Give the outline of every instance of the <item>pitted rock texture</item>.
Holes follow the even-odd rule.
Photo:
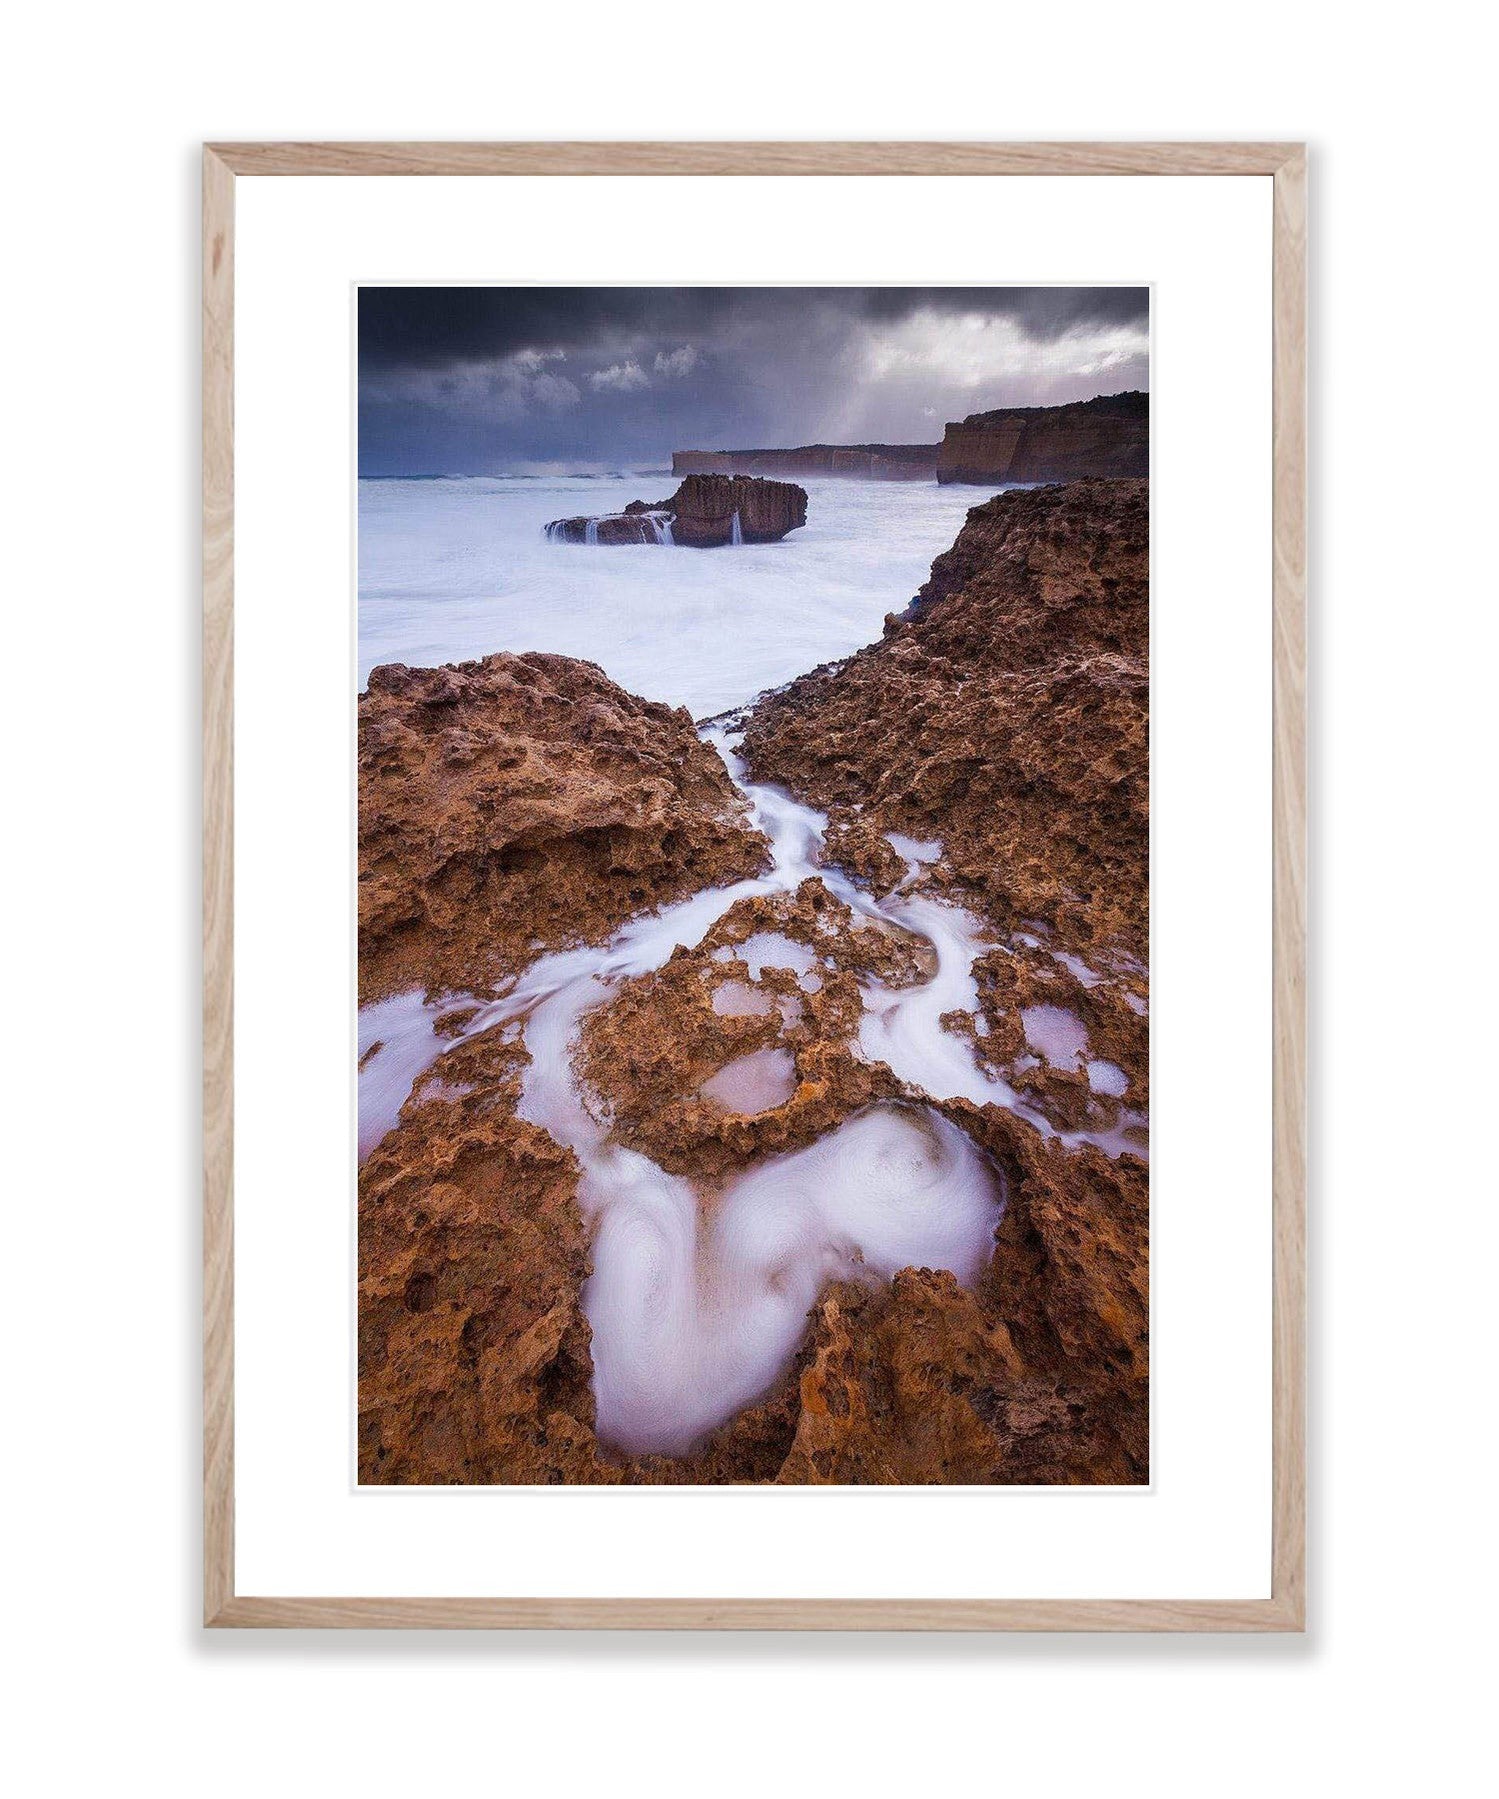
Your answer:
[[[991,1265],[974,1292],[943,1271],[905,1269],[890,1282],[841,1283],[824,1291],[791,1364],[769,1391],[685,1456],[627,1456],[598,1441],[594,1429],[589,1328],[579,1298],[590,1267],[572,1157],[513,1110],[526,1051],[492,1031],[459,1046],[407,1101],[400,1124],[365,1163],[360,1182],[360,1480],[367,1484],[725,1484],[1133,1484],[1148,1480],[1146,1174],[1139,1160],[1065,1151],[1004,1110],[955,1102],[940,1108],[983,1147],[1005,1178],[1007,1200]],[[725,1139],[706,1158],[693,1120],[680,1119],[677,1161],[697,1169],[720,1162]],[[825,1095],[829,1117],[851,1115],[862,1095],[850,1090]],[[668,1159],[675,1125],[656,1123],[649,1142]],[[631,1074],[637,1114],[654,1076]],[[677,1091],[675,1069],[656,1085],[661,1095]]]
[[[857,925],[848,910],[820,883],[807,880],[795,893],[742,900],[722,918],[694,951],[679,950],[660,971],[633,982],[585,1020],[576,1062],[584,1081],[607,1102],[615,1137],[675,1173],[717,1180],[765,1157],[808,1146],[871,1102],[904,1097],[889,1069],[863,1061],[852,1049],[862,1013],[858,981],[873,975],[896,987],[922,978],[917,942],[910,936]],[[784,1104],[748,1114],[725,1109],[700,1091],[721,1069],[745,1056],[769,1050],[784,1051],[794,1067],[794,1087]],[[771,935],[806,948],[816,960],[807,975],[785,967],[763,966],[755,977],[744,959],[747,943]]]
[[[744,747],[753,778],[777,783],[829,812],[841,853],[880,843],[869,827],[943,842],[937,875],[1002,930],[1040,920],[1062,951],[1146,956],[1148,883],[1148,484],[1141,481],[1089,481],[1001,495],[971,511],[954,548],[939,557],[907,616],[888,620],[883,641],[795,681],[754,708]],[[847,864],[879,886],[890,877],[882,850],[870,865]]]
[[[372,670],[358,719],[360,1003],[413,987],[484,994],[546,948],[602,939],[633,915],[762,870],[767,849],[715,751],[700,740],[686,711],[639,699],[616,686],[594,664],[532,652],[428,670],[389,665]]]
[[[596,1438],[590,1329],[581,1303],[590,1263],[574,1157],[515,1111],[528,1052],[499,1026],[455,1045],[422,1079],[360,1176],[360,1481],[371,1483],[1139,1484],[1150,1480],[1148,1170],[1140,1156],[1066,1145],[1005,1106],[949,1099],[936,1107],[987,1155],[1004,1188],[992,1259],[971,1291],[945,1272],[918,1268],[824,1287],[791,1362],[766,1393],[683,1456],[625,1456]],[[947,893],[981,916],[994,943],[974,964],[979,1010],[943,1020],[1058,1127],[1096,1126],[1115,1102],[1090,1091],[1087,1075],[1027,1053],[1026,1012],[1055,1007],[1087,1029],[1088,1051],[1125,1071],[1131,1106],[1147,1099],[1146,489],[1143,482],[1086,483],[1003,496],[975,509],[906,620],[892,622],[884,641],[761,702],[746,733],[752,771],[831,811],[826,853],[880,891]],[[454,670],[378,670],[361,717],[361,804],[369,803],[370,968],[473,988],[557,942],[580,910],[590,936],[634,910],[757,870],[764,853],[726,779],[684,715],[619,694],[596,669],[554,657],[495,657]],[[584,1019],[572,1056],[583,1094],[617,1141],[696,1181],[705,1208],[726,1178],[760,1159],[811,1142],[868,1106],[918,1098],[856,1049],[861,985],[912,986],[931,974],[921,940],[862,917],[815,879],[791,893],[741,899],[693,949],[617,989]],[[735,1060],[768,1051],[790,1064],[786,1096],[741,1114],[704,1094]],[[943,846],[916,874],[886,838],[891,831]],[[791,967],[764,960],[766,937],[794,945]],[[495,865],[512,844],[535,852]]]
[[[514,1112],[527,1052],[497,1028],[461,1044],[424,1077],[361,1176],[361,1480],[374,1483],[811,1483],[1130,1484],[1148,1479],[1148,1189],[1143,1161],[1065,1149],[1004,1108],[953,1101],[938,1108],[989,1156],[1006,1194],[991,1263],[972,1292],[944,1271],[906,1269],[889,1282],[839,1282],[820,1297],[791,1365],[763,1396],[683,1456],[626,1456],[595,1437],[589,1328],[580,1303],[589,1263],[573,1158]],[[862,979],[907,986],[928,977],[918,942],[854,918],[816,881],[792,893],[739,901],[694,950],[680,949],[660,971],[629,983],[585,1019],[574,1057],[583,1089],[617,1141],[696,1181],[710,1210],[721,1182],[762,1158],[805,1146],[870,1105],[902,1100],[900,1082],[851,1051]],[[700,1098],[701,1085],[735,1057],[774,1046],[793,1056],[797,1084],[783,1104],[743,1117]],[[762,964],[752,948],[774,938],[809,952],[806,970]]]
[[[690,1458],[622,1457],[595,1439],[589,1328],[579,1297],[589,1269],[586,1229],[575,1201],[577,1168],[570,1154],[514,1111],[526,1051],[491,1031],[460,1046],[420,1083],[403,1110],[400,1126],[383,1141],[361,1170],[359,1205],[359,1480],[374,1485],[700,1483],[774,1480],[792,1440],[801,1356],[767,1397],[739,1414]]]

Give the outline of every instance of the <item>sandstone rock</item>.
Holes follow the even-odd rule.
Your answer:
[[[736,517],[741,543],[775,542],[806,523],[807,501],[805,490],[795,484],[736,475],[696,474],[688,476],[669,499],[656,502],[631,501],[622,514],[555,520],[544,529],[549,541],[570,543],[627,544],[667,544],[697,548],[720,547],[734,543]]]
[[[760,871],[767,849],[715,752],[698,738],[688,713],[627,694],[590,663],[531,652],[428,670],[389,665],[373,670],[359,708],[360,993],[362,1003],[408,987],[484,993],[547,946],[603,939],[629,917],[710,886]]]
[[[545,528],[548,541],[573,544],[595,543],[606,546],[625,544],[663,544],[670,541],[667,528],[673,523],[668,502],[656,507],[643,502],[631,502],[623,514],[592,517],[584,515],[553,521]]]
[[[1143,1466],[1120,1435],[1115,1407],[1095,1382],[1080,1384],[1065,1375],[1028,1368],[997,1309],[960,1287],[946,1271],[905,1270],[884,1290],[843,1286],[828,1293],[814,1319],[810,1353],[801,1376],[796,1435],[776,1479],[783,1484],[1118,1484],[1140,1480]]]
[[[690,450],[673,452],[672,471],[677,476],[712,473],[767,476],[782,479],[810,476],[892,480],[932,480],[937,472],[939,444],[894,444],[872,443],[855,445],[811,445],[788,449],[717,451]]]
[[[590,1266],[571,1157],[513,1111],[525,1052],[491,1032],[460,1045],[408,1100],[399,1125],[365,1163],[360,1182],[360,1480],[366,1484],[837,1483],[1114,1484],[1148,1480],[1146,1190],[1142,1164],[1051,1148],[1011,1113],[957,1103],[944,1109],[986,1148],[1006,1177],[1008,1197],[991,1268],[974,1292],[943,1271],[906,1269],[888,1283],[841,1283],[820,1298],[801,1349],[773,1388],[686,1456],[626,1456],[595,1436],[589,1327],[579,1297]],[[645,1090],[674,1095],[680,1071],[641,1072],[628,1052],[605,1071],[613,1090],[622,1071],[639,1086],[636,1120],[646,1120]],[[856,1094],[835,1096],[810,1134],[856,1107]],[[679,1027],[669,1008],[657,1022],[657,1057]],[[681,1123],[656,1120],[648,1142],[657,1153]],[[689,1134],[677,1138],[681,1165],[702,1169]]]
[[[806,1147],[868,1104],[902,1097],[902,1090],[886,1068],[871,1065],[852,1053],[862,1013],[858,981],[876,974],[893,985],[919,977],[912,940],[855,928],[857,920],[820,882],[808,881],[794,894],[743,900],[728,912],[694,951],[679,951],[662,970],[631,983],[585,1021],[576,1063],[587,1084],[607,1102],[616,1137],[674,1173],[717,1179],[773,1154]],[[768,1050],[785,1051],[794,1072],[794,1087],[782,1104],[750,1115],[735,1113],[701,1096],[705,1082],[738,1058]],[[788,968],[765,966],[753,982],[741,957],[747,940],[770,935],[807,948],[816,966],[815,985]],[[754,1004],[732,1005],[736,993]],[[822,965],[830,953],[838,966]]]
[[[806,523],[807,497],[805,490],[795,484],[752,477],[705,474],[686,477],[668,504],[675,515],[674,531],[676,543],[698,547],[709,547],[731,543],[734,517],[738,517],[745,543],[777,541]]]
[[[515,1111],[527,1051],[495,1029],[461,1041],[424,1077],[362,1172],[360,1198],[360,1480],[371,1482],[1138,1484],[1149,1479],[1148,1169],[1140,1156],[1067,1146],[1009,1108],[952,1099],[936,1107],[988,1156],[1005,1197],[990,1265],[970,1290],[945,1272],[916,1268],[824,1288],[790,1365],[762,1396],[686,1455],[631,1457],[599,1443],[593,1426],[591,1333],[580,1300],[590,1261],[573,1157]],[[829,850],[879,890],[948,892],[983,917],[998,945],[975,964],[981,1014],[945,1020],[1059,1129],[1118,1108],[1081,1073],[1027,1053],[1027,1015],[1049,1007],[1076,1018],[1094,1055],[1127,1073],[1131,1104],[1147,1099],[1146,489],[1143,482],[1083,482],[999,497],[975,510],[905,618],[879,643],[760,702],[745,739],[753,771],[830,810]],[[717,764],[683,715],[624,695],[590,665],[532,655],[429,671],[377,670],[361,710],[362,976],[375,994],[412,979],[471,987],[575,932],[600,936],[632,910],[752,871],[763,854]],[[929,975],[918,939],[872,925],[820,881],[790,893],[740,899],[706,935],[584,1016],[573,1064],[591,1107],[620,1143],[695,1181],[704,1205],[745,1166],[817,1139],[866,1108],[917,1098],[855,1048],[867,985],[905,986]],[[715,1075],[743,1057],[769,1053],[788,1062],[793,1079],[773,1103],[741,1112],[712,1099]],[[904,839],[941,840],[942,852],[912,872]]]
[[[1060,406],[994,409],[946,425],[942,444],[816,444],[784,449],[684,450],[673,452],[672,472],[679,476],[711,473],[784,479],[841,476],[864,479],[925,480],[993,486],[1090,478],[1142,478],[1148,475],[1148,394],[1128,392]]]
[[[373,1153],[361,1172],[359,1212],[359,1460],[361,1481],[379,1484],[441,1484],[588,1478],[593,1460],[590,1336],[578,1297],[587,1267],[586,1237],[574,1198],[576,1172],[571,1157],[512,1111],[524,1052],[490,1033],[449,1053],[440,1078],[419,1086],[405,1107],[402,1126]]]
[[[752,715],[744,743],[754,778],[780,783],[867,838],[869,826],[944,842],[940,876],[1005,930],[1038,920],[1055,936],[1054,948],[1084,956],[1095,948],[1145,963],[1148,835],[1148,490],[1145,482],[1081,482],[1000,496],[972,510],[955,546],[937,560],[908,617],[889,623],[883,641],[828,669],[814,671],[761,702]]]
[[[1144,478],[1149,474],[1149,395],[1129,392],[1056,407],[1001,409],[974,415],[947,425],[937,464],[938,483],[1004,484],[1067,481],[1082,478]]]
[[[798,1424],[797,1396],[805,1349],[763,1400],[748,1407],[688,1457],[624,1456],[600,1444],[595,1434],[590,1331],[579,1297],[589,1270],[586,1231],[576,1202],[577,1164],[544,1133],[514,1113],[525,1050],[491,1031],[460,1045],[415,1089],[399,1122],[361,1170],[359,1205],[359,1477],[361,1484],[705,1484],[776,1479]]]
[[[1065,1151],[1007,1110],[953,1101],[939,1108],[989,1155],[1007,1196],[991,1266],[972,1292],[941,1271],[906,1269],[891,1282],[842,1283],[821,1296],[794,1362],[763,1397],[685,1456],[626,1456],[597,1442],[592,1421],[590,1332],[579,1301],[588,1263],[572,1158],[514,1112],[525,1051],[492,1031],[463,1043],[423,1080],[361,1175],[361,1480],[375,1482],[1132,1483],[1148,1478],[1148,1288],[1146,1171],[1139,1160]],[[860,1011],[858,983],[873,974],[888,985],[924,978],[909,940],[859,927],[839,900],[811,880],[794,894],[741,901],[696,948],[630,985],[586,1020],[576,1062],[586,1090],[612,1119],[617,1140],[700,1182],[710,1205],[718,1181],[762,1158],[810,1143],[869,1105],[901,1097],[891,1073],[850,1053]],[[706,1075],[748,1047],[789,1046],[799,1080],[787,1102],[756,1117],[735,1117],[694,1097]],[[818,951],[818,980],[808,988],[790,968],[762,967],[754,988],[764,1006],[718,1008],[714,993],[751,991],[743,956],[770,932]]]
[[[885,640],[760,702],[744,741],[753,777],[779,782],[831,813],[827,842],[879,891],[894,884],[885,832],[942,841],[943,853],[921,876],[984,917],[1002,945],[975,964],[983,1035],[964,1017],[977,1057],[1064,1129],[1104,1105],[1081,1068],[1066,1072],[1029,1053],[1023,1022],[1033,1007],[1056,1007],[1084,1027],[1089,1054],[1126,1075],[1131,1106],[1149,1104],[1148,1031],[1144,1015],[1148,926],[1148,491],[1144,482],[1084,482],[1000,496],[973,511],[906,618],[889,623]],[[1126,1482],[1148,1479],[1148,1169],[1138,1156],[1066,1149],[1010,1110],[955,1101],[941,1108],[991,1155],[1006,1179],[1007,1203],[990,1269],[976,1294],[944,1291],[939,1277],[900,1276],[888,1291],[823,1307],[803,1374],[801,1422],[780,1479]]]

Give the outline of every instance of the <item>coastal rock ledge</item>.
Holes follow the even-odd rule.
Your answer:
[[[538,950],[604,939],[631,916],[761,871],[768,850],[714,750],[698,738],[689,713],[628,694],[591,663],[532,651],[425,670],[394,663],[373,669],[358,714],[360,994],[363,1003],[412,987],[483,994],[534,960]]]
[[[667,1484],[1146,1485],[1149,1481],[1149,1186],[1145,1157],[1044,1135],[1014,1107],[959,1097],[930,1104],[983,1155],[1005,1195],[988,1261],[971,1286],[928,1266],[826,1283],[781,1374],[686,1453],[631,1453],[599,1436],[594,1329],[582,1302],[600,1242],[578,1157],[529,1116],[523,1086],[537,1056],[565,1057],[617,1148],[715,1195],[738,1173],[810,1144],[874,1108],[928,1103],[859,1045],[870,982],[892,991],[923,977],[914,938],[866,925],[819,879],[790,892],[749,892],[657,967],[597,996],[570,1043],[498,1024],[465,1034],[417,1084],[361,1170],[359,1204],[359,1480],[364,1485]],[[826,811],[837,863],[878,893],[917,879],[888,837],[941,841],[911,898],[954,899],[977,914],[992,944],[975,961],[974,1058],[1075,1129],[1098,1100],[1089,1073],[1024,1056],[1026,1011],[1070,1012],[1139,1106],[1148,1105],[1148,487],[1144,481],[1082,481],[987,500],[936,564],[915,608],[879,641],[760,700],[744,737],[750,771]],[[435,1027],[456,1037],[472,1019],[472,998],[533,966],[538,950],[599,941],[628,917],[762,870],[767,847],[720,760],[683,712],[627,695],[591,664],[533,653],[422,671],[393,664],[374,670],[359,711],[361,998],[424,984],[467,999]],[[787,1065],[791,1091],[743,1103],[706,1090],[709,1081],[754,1057]],[[793,961],[758,960],[765,943],[783,943]]]
[[[671,497],[657,502],[633,501],[619,514],[592,517],[582,516],[552,521],[544,529],[549,542],[602,545],[649,544],[702,548],[778,541],[807,522],[807,493],[797,484],[739,475],[697,474],[686,477]]]

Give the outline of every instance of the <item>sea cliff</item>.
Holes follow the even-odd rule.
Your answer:
[[[1128,392],[1057,407],[1001,409],[967,416],[961,423],[948,423],[937,463],[937,481],[991,486],[1056,482],[1087,478],[1132,478],[1149,476],[1149,395],[1139,392]]]
[[[1058,406],[999,409],[976,413],[946,426],[942,444],[820,444],[781,449],[683,450],[672,453],[673,474],[716,473],[778,477],[845,477],[886,480],[922,480],[990,486],[1045,483],[1091,478],[1145,478],[1149,471],[1149,394],[1131,391]]]
[[[884,480],[932,480],[937,472],[939,445],[935,444],[813,445],[782,449],[718,450],[686,450],[673,452],[672,471],[678,475],[713,473],[754,475],[776,477],[837,477]]]

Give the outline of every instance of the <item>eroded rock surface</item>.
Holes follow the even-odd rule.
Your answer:
[[[921,1483],[1120,1483],[1146,1479],[1148,1346],[1147,1187],[1143,1161],[1065,1147],[1007,1109],[952,1100],[936,1108],[987,1155],[1006,1196],[989,1265],[970,1289],[946,1272],[918,1268],[834,1284],[813,1305],[799,1350],[765,1394],[683,1455],[628,1455],[597,1438],[589,1328],[581,1300],[590,1262],[574,1158],[516,1112],[527,1052],[494,1028],[461,1044],[419,1082],[396,1128],[367,1162],[361,1182],[361,1478],[367,1481]],[[627,983],[585,1017],[573,1057],[583,1091],[617,1143],[698,1184],[709,1218],[738,1173],[817,1142],[849,1120],[910,1097],[892,1072],[854,1049],[864,983],[909,990],[931,973],[918,943],[854,916],[816,881],[791,893],[740,900],[692,950],[680,949],[658,972]],[[795,1072],[791,1091],[768,1109],[735,1112],[703,1094],[717,1073],[752,1054],[784,1054]]]
[[[699,739],[686,711],[639,699],[616,686],[594,664],[533,652],[432,669],[376,667],[358,707],[360,1003],[406,988],[486,993],[545,948],[602,938],[631,916],[710,886],[759,871],[767,851],[716,753]]]
[[[795,1432],[797,1382],[805,1351],[764,1400],[747,1408],[689,1458],[622,1456],[595,1438],[589,1327],[579,1298],[590,1267],[586,1229],[575,1199],[577,1169],[572,1157],[514,1111],[526,1052],[495,1030],[459,1046],[413,1093],[395,1130],[361,1170],[359,1209],[359,1479],[366,1484],[585,1484],[767,1481],[776,1478]]]
[[[940,874],[1006,930],[1039,919],[1064,951],[1122,952],[1144,963],[1148,882],[1148,485],[1141,481],[1105,481],[1006,493],[972,510],[954,547],[938,559],[906,618],[888,620],[884,640],[835,665],[805,675],[755,708],[744,739],[750,771],[829,811],[844,854],[863,841],[880,852],[866,870],[875,883],[888,878],[890,866],[871,829],[941,839]]]
[[[802,1345],[771,1389],[685,1455],[626,1455],[596,1437],[589,1326],[580,1301],[590,1256],[571,1157],[514,1110],[524,1052],[492,1032],[463,1045],[411,1096],[400,1124],[364,1166],[360,1206],[360,1479],[381,1484],[518,1483],[1132,1483],[1148,1478],[1146,1184],[1142,1163],[1049,1145],[1009,1112],[954,1103],[941,1109],[987,1151],[1005,1178],[1007,1198],[990,1267],[972,1291],[946,1272],[921,1269],[831,1286],[813,1308]],[[846,1067],[820,1090],[808,1080],[754,1142],[690,1111],[658,1118],[647,1101],[679,1094],[684,1070],[658,1041],[644,1071],[610,1055],[606,1077],[636,1142],[685,1167],[726,1169],[819,1134],[891,1085],[888,1076]],[[610,1054],[610,1031],[649,1023],[635,1010],[595,1031],[591,1051]],[[714,1060],[700,1035],[685,1058],[688,1079]],[[685,1006],[666,1008],[679,1030]]]
[[[588,1285],[594,1262],[584,1161],[529,1119],[526,1084],[534,1071],[520,1024],[457,1008],[453,1047],[427,1070],[361,1173],[360,1478],[368,1482],[1136,1483],[1148,1480],[1148,1180],[1141,1115],[1148,1102],[1145,485],[1117,481],[1010,494],[975,509],[908,619],[892,622],[884,641],[761,702],[745,733],[752,772],[829,811],[821,878],[737,896],[648,970],[600,984],[566,1051],[582,1103],[609,1145],[693,1184],[705,1229],[744,1175],[885,1111],[957,1128],[981,1154],[997,1194],[992,1254],[964,1277],[916,1265],[878,1273],[843,1255],[823,1280],[794,1352],[764,1392],[680,1454],[628,1454],[598,1436]],[[369,803],[370,967],[381,980],[419,968],[470,989],[561,941],[577,908],[591,940],[634,909],[758,872],[765,855],[717,758],[681,714],[621,695],[593,668],[552,657],[498,657],[450,671],[378,670],[361,717],[361,803]],[[936,1035],[962,1047],[975,1097],[945,1097],[914,1085],[868,1048],[869,1020],[936,981],[942,951],[916,928],[923,905],[952,920],[956,901],[981,931],[968,982]],[[834,862],[865,884],[833,881]]]

